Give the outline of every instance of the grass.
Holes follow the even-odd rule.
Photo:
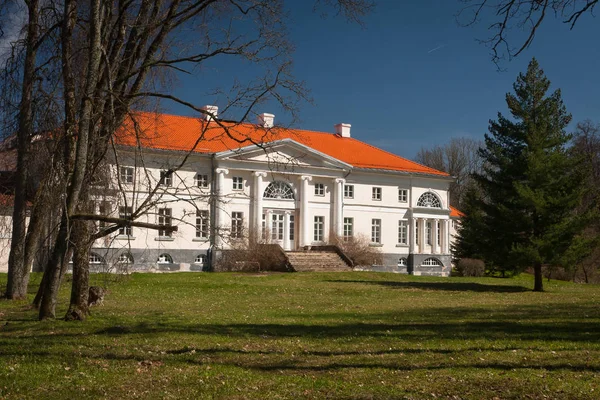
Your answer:
[[[358,272],[254,275],[216,273],[136,274],[112,284],[103,306],[93,309],[93,314],[86,323],[56,321],[36,322],[36,312],[25,302],[0,301],[0,399],[41,398],[146,398],[297,399],[334,398],[380,399],[393,398],[424,399],[440,398],[459,399],[600,399],[600,286],[556,282],[546,283],[547,293],[531,293],[532,282],[528,276],[511,279],[426,278],[391,274]],[[66,311],[68,295],[64,290],[59,307],[59,316]],[[5,285],[7,275],[0,275],[0,284]]]

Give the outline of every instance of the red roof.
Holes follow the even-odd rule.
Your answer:
[[[450,216],[451,217],[455,217],[457,218],[464,217],[465,214],[459,210],[452,206],[450,206],[450,211],[451,209]]]
[[[169,150],[189,151],[193,148],[197,153],[214,153],[242,148],[257,143],[265,144],[284,139],[291,139],[322,153],[358,168],[379,169],[409,172],[442,176],[449,176],[448,174],[422,165],[385,151],[353,138],[346,138],[330,133],[276,127],[267,129],[255,124],[221,121],[208,123],[200,118],[179,116],[159,113],[135,112],[134,119],[128,119],[116,135],[118,144],[135,146],[139,143],[142,147]],[[139,132],[136,139],[135,130]]]

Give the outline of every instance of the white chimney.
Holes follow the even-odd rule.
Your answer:
[[[341,137],[345,137],[350,138],[351,136],[350,132],[351,124],[341,123],[334,125],[336,135],[340,135]]]
[[[201,118],[207,121],[211,121],[212,120],[218,116],[218,106],[210,105],[206,105],[202,107],[201,106],[201,110],[205,111],[210,114],[202,114]],[[211,114],[213,115],[208,115]]]
[[[274,122],[275,114],[263,113],[257,116],[257,124],[265,128],[271,128],[274,126]]]

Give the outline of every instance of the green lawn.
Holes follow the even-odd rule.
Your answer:
[[[357,272],[253,275],[216,273],[136,274],[112,283],[104,305],[93,309],[93,314],[86,323],[55,321],[39,323],[27,303],[0,302],[0,399],[158,398],[287,399],[353,398],[546,399],[600,399],[600,286],[545,281],[547,293],[531,293],[532,282],[528,276],[512,279],[425,278],[391,274]],[[58,312],[62,316],[66,310],[68,293],[65,289]],[[2,286],[6,281],[6,274],[0,276]]]

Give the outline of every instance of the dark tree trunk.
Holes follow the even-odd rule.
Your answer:
[[[534,291],[538,292],[542,292],[544,291],[543,287],[543,283],[542,264],[537,262],[534,266]]]
[[[26,213],[27,200],[26,195],[28,176],[30,138],[33,132],[33,94],[35,79],[36,48],[35,44],[38,36],[38,0],[32,0],[27,3],[29,18],[25,60],[23,73],[22,94],[19,112],[19,120],[17,162],[16,181],[14,201],[11,249],[9,259],[8,277],[6,295],[7,299],[26,299],[29,278],[30,266],[25,263]]]
[[[70,304],[64,320],[84,320],[89,312],[88,304],[89,286],[89,258],[90,244],[89,240],[90,234],[90,227],[88,221],[73,221],[73,231],[71,235],[71,241],[73,248],[73,274]]]

